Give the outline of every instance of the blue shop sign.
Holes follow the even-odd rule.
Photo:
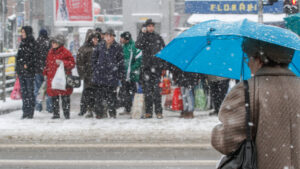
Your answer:
[[[195,13],[204,14],[256,14],[258,11],[258,1],[256,0],[221,0],[217,1],[213,0],[185,0],[185,12],[191,14]],[[264,6],[263,11],[264,9],[264,13],[283,13],[283,0],[279,0],[279,1],[269,6]]]

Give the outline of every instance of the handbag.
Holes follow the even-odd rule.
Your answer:
[[[70,75],[66,75],[66,79],[67,87],[75,88],[79,88],[81,85],[81,80],[79,76],[77,71],[77,67],[76,66],[73,70],[72,68],[72,73]]]
[[[168,77],[164,77],[162,81],[162,82],[159,83],[159,87],[162,88],[161,95],[167,95],[171,93],[171,82],[169,78]]]
[[[22,99],[21,92],[20,84],[19,79],[20,78],[16,78],[16,79],[13,90],[11,93],[10,98],[13,100],[18,100]]]
[[[255,142],[252,138],[252,135],[251,130],[249,125],[250,121],[251,114],[250,113],[250,105],[249,88],[248,81],[244,80],[245,99],[246,119],[246,130],[247,138],[243,141],[238,149],[232,153],[222,158],[219,165],[216,169],[257,169],[257,155]]]

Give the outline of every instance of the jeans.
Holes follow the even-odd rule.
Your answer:
[[[194,94],[194,87],[181,87],[181,91],[183,103],[183,111],[189,112],[193,112],[194,110],[195,99]]]
[[[23,114],[22,118],[33,118],[34,112],[35,103],[34,88],[34,77],[29,77],[19,76],[20,85],[21,89],[22,100],[23,104],[22,106]]]
[[[36,102],[35,106],[35,110],[40,111],[42,111],[43,107],[42,109],[42,102],[41,100],[37,100],[37,97],[39,93],[38,93],[41,86],[44,81],[44,78],[42,74],[36,74],[35,77],[34,93]],[[51,97],[47,95],[46,98],[46,110],[51,113],[52,113],[52,101]]]

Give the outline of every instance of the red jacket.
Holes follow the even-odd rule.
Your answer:
[[[73,57],[70,51],[66,49],[66,48],[62,46],[57,49],[51,49],[48,54],[46,62],[46,65],[43,72],[43,75],[47,76],[47,94],[50,96],[69,95],[71,95],[73,91],[73,88],[67,88],[67,90],[66,91],[60,90],[52,89],[51,84],[53,78],[54,78],[56,71],[59,66],[56,62],[56,60],[61,60],[63,61],[66,74],[71,74],[71,70],[75,67],[75,62]]]

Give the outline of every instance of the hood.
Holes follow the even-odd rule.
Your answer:
[[[89,44],[87,45],[93,45],[92,40],[94,37],[98,37],[97,32],[91,29],[89,29],[86,34],[85,41],[85,45]]]

